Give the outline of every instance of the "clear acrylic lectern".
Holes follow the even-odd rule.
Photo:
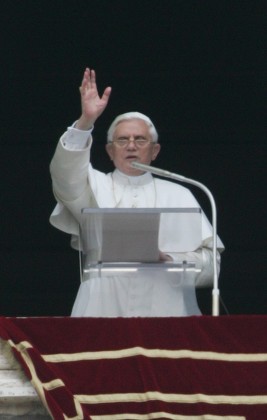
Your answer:
[[[139,273],[145,270],[151,270],[151,274],[156,271],[164,271],[164,276],[168,273],[176,273],[180,276],[180,280],[188,276],[192,278],[198,270],[193,261],[185,259],[184,254],[195,250],[201,245],[202,235],[201,208],[195,208],[105,208],[86,208],[82,210],[80,228],[80,254],[81,282],[94,277],[104,277],[108,275],[123,275],[123,273]],[[174,260],[170,262],[160,262],[160,252],[170,255]],[[182,257],[178,258],[180,253]]]

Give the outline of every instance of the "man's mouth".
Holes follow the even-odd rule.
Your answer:
[[[125,158],[128,160],[138,160],[137,156],[133,155],[129,155]]]

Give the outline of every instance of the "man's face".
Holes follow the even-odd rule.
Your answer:
[[[143,172],[137,169],[131,167],[131,162],[135,161],[141,163],[149,165],[151,161],[155,160],[160,150],[160,145],[157,143],[152,143],[152,138],[149,132],[149,128],[143,120],[139,119],[133,119],[131,120],[126,120],[119,123],[116,127],[113,137],[113,142],[106,145],[106,150],[114,164],[116,168],[126,175],[133,176],[139,175]],[[143,145],[138,145],[138,139],[143,139],[148,141]],[[120,145],[121,141],[127,143],[124,145]]]

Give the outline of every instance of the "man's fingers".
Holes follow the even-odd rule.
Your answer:
[[[107,87],[104,92],[101,99],[102,101],[103,99],[106,103],[108,101],[111,93],[112,89],[111,87]]]
[[[95,70],[92,69],[90,73],[90,81],[92,85],[95,85],[96,83],[96,75]]]
[[[96,79],[96,73],[94,69],[85,68],[84,74],[81,85],[79,88],[80,94],[83,96],[94,98],[98,97],[98,100],[101,100],[102,102],[107,104],[111,93],[112,88],[111,87],[107,87],[104,91],[104,92],[101,98],[100,98],[97,90]]]
[[[86,93],[86,91],[90,89],[97,90],[96,83],[96,74],[94,70],[92,69],[86,68],[84,72],[83,78],[82,81],[80,88],[79,88],[81,93]]]
[[[86,69],[84,73],[83,79],[82,80],[80,88],[79,86],[80,93],[84,93],[85,91],[88,87],[89,70],[90,69]]]

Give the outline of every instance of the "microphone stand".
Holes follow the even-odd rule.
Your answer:
[[[205,192],[209,199],[211,207],[212,213],[212,232],[213,244],[212,248],[213,252],[213,279],[212,302],[212,316],[219,316],[219,299],[220,293],[218,285],[218,279],[217,260],[216,256],[217,252],[217,213],[215,201],[212,194],[208,188],[203,184],[195,180],[164,170],[148,165],[142,164],[138,162],[132,162],[132,167],[143,171],[152,173],[156,175],[182,182],[191,184],[198,187]]]

